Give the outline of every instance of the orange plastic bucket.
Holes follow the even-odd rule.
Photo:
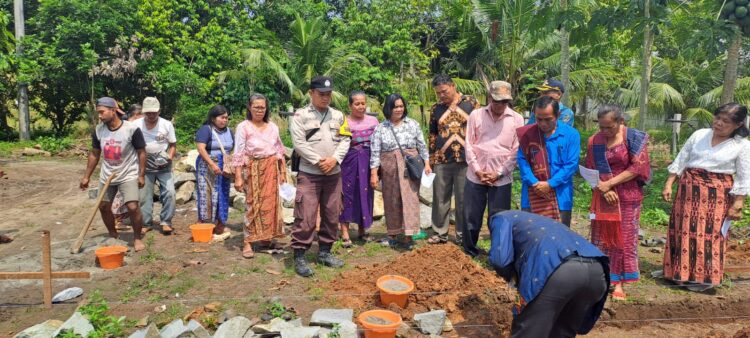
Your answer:
[[[385,310],[372,310],[361,313],[358,317],[358,320],[365,329],[364,338],[395,338],[397,330],[403,320],[399,314]]]
[[[213,230],[215,226],[214,224],[206,223],[198,223],[190,225],[191,234],[194,242],[206,242],[206,243],[211,241],[213,237]]]
[[[381,302],[384,306],[388,306],[389,304],[394,303],[400,307],[405,309],[408,298],[408,295],[414,290],[415,286],[412,281],[404,277],[397,275],[383,275],[375,282],[379,290]]]
[[[124,262],[124,255],[128,248],[124,246],[104,246],[106,247],[101,247],[95,250],[95,254],[99,263],[100,267],[103,269],[114,269],[118,268],[122,266]]]

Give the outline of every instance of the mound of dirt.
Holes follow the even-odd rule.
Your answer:
[[[738,241],[731,241],[727,246],[725,261],[727,264],[742,265],[750,265],[750,241],[742,243]]]
[[[415,289],[410,296],[406,308],[402,309],[393,304],[387,309],[401,314],[405,321],[411,320],[414,314],[437,309],[445,309],[459,336],[499,336],[500,331],[504,336],[509,332],[512,316],[510,310],[515,293],[506,283],[493,272],[480,266],[453,244],[442,244],[426,246],[398,256],[390,262],[378,263],[368,266],[358,266],[354,269],[343,273],[326,286],[332,295],[342,295],[336,298],[340,305],[354,309],[357,313],[377,308],[386,308],[380,301],[375,281],[383,275],[392,274],[404,276],[415,283]]]
[[[750,326],[748,326],[735,333],[734,337],[732,338],[750,338]]]

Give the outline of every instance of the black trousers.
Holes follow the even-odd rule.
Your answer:
[[[560,214],[561,222],[562,223],[567,226],[570,227],[572,215],[572,211],[568,210],[568,211],[559,210]],[[531,209],[529,208],[523,208],[522,211],[524,211],[532,213]]]
[[[512,322],[511,338],[530,337],[575,337],[577,332],[592,309],[607,291],[608,287],[603,268],[600,262],[594,259],[575,256],[565,262],[550,276],[541,292],[521,312]]]
[[[474,183],[467,179],[465,184],[464,193],[464,211],[465,227],[463,233],[463,243],[464,251],[469,255],[473,257],[478,255],[479,251],[476,246],[484,219],[485,210],[489,209],[488,218],[500,211],[509,210],[511,205],[511,198],[512,184],[508,184],[501,186],[489,186]]]

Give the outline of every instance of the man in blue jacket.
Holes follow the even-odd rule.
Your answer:
[[[577,173],[580,154],[580,135],[577,130],[560,121],[560,110],[558,102],[551,98],[545,96],[536,100],[533,108],[537,117],[537,122],[517,129],[519,144],[517,160],[522,182],[521,206],[523,210],[546,216],[570,226],[573,201],[573,176]]]
[[[560,113],[560,121],[574,128],[574,113],[571,109],[560,102],[561,99],[565,91],[565,88],[561,81],[559,81],[553,78],[551,78],[544,81],[542,85],[538,87],[540,97],[547,96],[558,102]],[[527,124],[537,123],[534,111],[532,110]]]
[[[609,282],[609,260],[599,249],[564,225],[546,217],[522,211],[503,211],[493,215],[489,224],[492,238],[488,260],[498,274],[517,287],[521,299],[514,309],[514,318],[511,329],[511,337],[573,337],[577,334],[586,334],[592,329],[600,315],[606,300]]]

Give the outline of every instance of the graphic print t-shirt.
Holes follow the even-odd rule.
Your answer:
[[[122,125],[117,130],[109,130],[106,124],[102,123],[98,124],[92,137],[92,148],[101,150],[102,156],[102,161],[100,175],[100,182],[104,183],[113,172],[117,172],[118,176],[110,184],[117,185],[128,181],[137,179],[139,166],[137,153],[137,149],[145,149],[145,143],[142,132],[134,123],[127,121],[122,121]]]

